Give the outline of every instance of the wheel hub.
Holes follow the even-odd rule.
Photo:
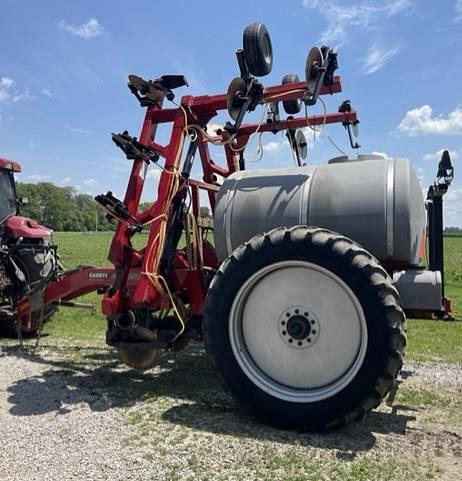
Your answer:
[[[287,323],[287,331],[289,335],[293,338],[297,340],[302,340],[308,337],[311,330],[310,324],[308,319],[303,316],[292,316]]]
[[[319,322],[316,316],[305,306],[293,306],[284,310],[278,321],[278,329],[281,337],[286,344],[293,348],[304,349],[314,345],[319,336],[320,328]]]
[[[232,304],[229,317],[229,334],[234,356],[247,377],[262,390],[278,398],[298,402],[315,401],[325,399],[337,393],[350,383],[362,365],[367,347],[367,328],[361,304],[348,285],[333,272],[311,262],[296,260],[286,260],[268,265],[254,273],[240,288]],[[310,325],[309,335],[306,323],[307,319]],[[293,318],[289,331],[287,324]]]

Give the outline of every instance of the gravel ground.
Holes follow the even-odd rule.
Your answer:
[[[419,362],[407,361],[401,373],[401,376],[404,380],[413,382],[435,384],[445,386],[462,386],[462,366],[458,364]]]
[[[5,355],[0,358],[0,437],[2,444],[0,463],[0,479],[4,481],[28,480],[32,481],[53,480],[128,480],[153,479],[147,475],[153,470],[149,463],[125,449],[121,441],[131,434],[131,428],[124,422],[121,408],[104,409],[97,393],[83,392],[67,383],[66,374],[50,375],[47,365],[15,355]]]
[[[14,346],[0,346],[0,437],[2,444],[0,463],[0,481],[83,480],[270,479],[378,479],[419,479],[431,474],[437,480],[453,481],[462,479],[461,449],[462,417],[460,398],[462,394],[462,370],[460,365],[407,362],[404,369],[403,400],[398,395],[393,411],[385,405],[364,420],[332,434],[302,434],[277,430],[259,425],[237,413],[229,397],[222,391],[199,348],[191,348],[141,376],[118,366],[114,361],[112,352],[100,347],[74,347],[58,348],[44,345],[37,354],[25,353]],[[423,405],[413,405],[405,400],[420,393],[421,387],[426,397],[421,398]],[[435,401],[427,392],[432,385],[439,396]]]

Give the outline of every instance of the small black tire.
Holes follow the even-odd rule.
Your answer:
[[[299,113],[301,109],[301,99],[294,99],[292,100],[287,100],[283,101],[283,107],[286,113],[290,115]],[[298,75],[294,74],[286,74],[282,79],[282,84],[296,83],[300,81]]]
[[[272,68],[273,58],[272,44],[269,33],[266,27],[263,23],[252,23],[245,28],[243,35],[243,44],[244,54],[247,66],[251,74],[259,77],[264,76],[270,73]]]
[[[398,294],[386,272],[372,255],[350,239],[325,229],[298,226],[290,228],[281,227],[255,237],[239,247],[222,263],[209,288],[206,300],[203,330],[206,349],[224,386],[242,407],[263,422],[279,427],[300,430],[325,430],[340,427],[352,421],[362,419],[367,412],[377,407],[394,386],[403,361],[406,339],[404,331],[405,319]],[[315,372],[309,363],[296,364],[303,387],[293,387],[288,380],[283,382],[274,379],[255,361],[261,353],[251,351],[252,343],[261,339],[261,352],[285,375],[292,376],[291,365],[283,355],[288,352],[298,363],[300,358],[281,335],[271,332],[279,328],[280,313],[270,309],[279,297],[287,303],[294,290],[304,297],[296,302],[309,306],[321,305],[332,306],[341,312],[340,316],[319,319],[318,339],[339,347],[338,351],[333,350],[329,360],[336,362],[346,342],[340,335],[348,331],[346,308],[351,308],[337,296],[327,302],[330,291],[314,298],[317,284],[298,288],[294,277],[289,277],[295,282],[288,287],[278,281],[285,276],[272,278],[272,268],[284,273],[290,264],[324,273],[347,292],[352,292],[351,302],[357,302],[360,307],[357,312],[361,319],[360,347],[355,355],[360,361],[359,365],[345,363],[345,377],[339,377],[343,384],[328,384],[319,388],[304,387],[318,380],[309,378],[308,371]],[[250,333],[237,348],[235,338],[239,330]],[[280,292],[266,293],[262,286],[276,286]],[[328,365],[321,362],[318,370],[323,377]],[[256,313],[249,323],[243,312]],[[314,345],[307,348],[303,356],[319,355],[309,351]],[[235,322],[236,312],[241,312],[241,319]],[[249,288],[247,297],[238,297]],[[258,310],[253,310],[251,303],[256,303]],[[306,313],[308,319],[316,314]],[[335,392],[332,386],[342,388]],[[259,282],[252,286],[255,277]]]

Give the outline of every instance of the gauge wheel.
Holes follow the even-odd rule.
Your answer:
[[[245,28],[243,35],[243,44],[244,54],[247,66],[251,74],[258,77],[267,75],[271,72],[273,60],[272,46],[270,36],[266,26],[262,23],[252,23]]]
[[[301,108],[301,103],[300,99],[294,99],[288,100],[283,101],[283,107],[286,113],[290,115],[291,114],[296,114],[300,112]],[[298,75],[294,74],[286,74],[282,79],[282,85],[287,84],[300,82]]]

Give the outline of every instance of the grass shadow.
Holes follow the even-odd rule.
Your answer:
[[[143,373],[120,366],[113,352],[107,348],[42,346],[42,348],[53,351],[54,356],[44,356],[37,352],[12,347],[2,348],[6,354],[17,356],[48,366],[40,375],[29,376],[19,380],[7,388],[10,413],[16,416],[30,416],[52,412],[63,416],[83,403],[96,412],[116,408],[128,408],[142,401],[148,401],[147,412],[151,404],[161,403],[166,398],[175,400],[174,405],[167,405],[161,413],[160,420],[169,423],[186,427],[196,431],[270,440],[285,443],[295,443],[325,449],[336,449],[340,459],[353,459],[357,452],[366,451],[372,448],[376,441],[376,433],[405,435],[408,421],[415,418],[396,412],[372,412],[362,421],[348,426],[342,430],[325,433],[302,433],[280,430],[263,425],[239,411],[231,397],[224,392],[201,346],[195,344],[172,357],[165,357],[159,366]]]

